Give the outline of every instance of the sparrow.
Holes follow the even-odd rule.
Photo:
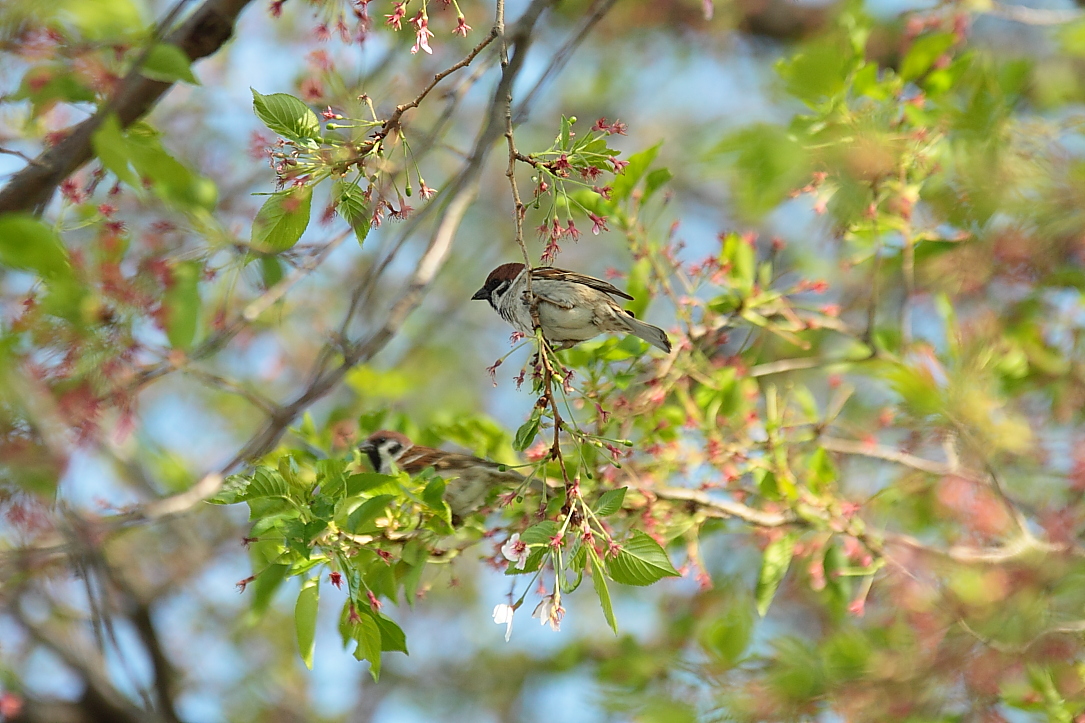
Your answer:
[[[374,470],[383,474],[390,474],[396,468],[414,476],[431,467],[446,481],[445,498],[454,516],[461,519],[479,510],[485,503],[491,489],[502,486],[523,485],[526,477],[512,470],[502,470],[499,464],[470,455],[445,451],[415,444],[404,434],[386,429],[372,433],[359,448],[368,458]]]
[[[605,281],[570,271],[549,267],[530,268],[532,294],[536,296],[539,322],[545,339],[561,350],[604,333],[632,334],[667,353],[671,350],[670,340],[662,329],[637,320],[630,311],[622,309],[612,297],[633,300],[631,296]],[[503,319],[524,334],[532,335],[531,302],[527,294],[527,272],[524,264],[514,262],[501,265],[491,271],[482,287],[472,296],[472,300],[486,300]]]

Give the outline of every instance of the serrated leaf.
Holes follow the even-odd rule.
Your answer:
[[[379,517],[385,512],[390,504],[394,501],[395,497],[389,494],[382,494],[367,500],[349,514],[346,526],[348,531],[358,534],[365,530]]]
[[[373,616],[381,633],[381,648],[382,652],[402,652],[409,655],[404,631],[393,620],[383,613],[377,613]]]
[[[348,223],[354,231],[360,246],[364,241],[370,230],[372,217],[362,191],[356,184],[350,183],[337,184],[335,194],[337,211]]]
[[[664,549],[651,537],[642,531],[634,530],[629,540],[622,544],[618,554],[607,562],[607,569],[611,578],[617,583],[639,586],[651,585],[664,577],[679,576],[669,559]]]
[[[605,517],[615,513],[621,508],[628,487],[623,487],[618,489],[608,491],[601,495],[594,510],[597,515],[601,517]]]
[[[312,669],[319,598],[319,578],[311,578],[303,584],[298,596],[295,608],[295,626],[298,645],[302,659],[308,669]]]
[[[255,218],[252,226],[251,241],[253,248],[264,253],[278,253],[292,248],[298,241],[307,227],[310,219],[312,191],[311,186],[300,186],[269,196]]]
[[[242,501],[246,491],[250,483],[250,478],[244,475],[239,474],[235,474],[227,477],[219,491],[216,495],[205,501],[209,503],[221,505],[232,504]]]
[[[513,446],[518,451],[524,451],[533,443],[538,433],[541,419],[541,411],[539,407],[535,407],[530,418],[525,423],[520,426],[515,434]]]
[[[772,542],[765,550],[756,591],[756,597],[757,609],[760,616],[764,617],[789,567],[793,555],[795,538],[794,534],[787,534]]]
[[[246,501],[267,498],[274,498],[293,499],[289,485],[278,471],[264,467],[258,467],[253,472],[252,478],[242,498]]]
[[[165,329],[172,348],[188,351],[191,347],[195,338],[200,314],[201,302],[198,285],[203,273],[203,263],[195,261],[178,263],[171,268],[171,284],[164,294],[163,305],[165,312]]]
[[[269,130],[289,139],[302,141],[320,139],[320,123],[316,114],[304,103],[292,95],[281,93],[263,95],[251,88],[253,95],[253,106],[256,114]]]
[[[361,614],[361,621],[354,626],[354,638],[358,644],[354,654],[356,660],[368,660],[370,664],[370,672],[375,682],[378,680],[381,667],[381,660],[382,638],[381,630],[373,616],[369,614]]]
[[[617,636],[618,632],[611,599],[606,579],[604,567],[594,549],[588,544],[588,554],[591,561],[591,568],[590,572],[595,590],[599,599],[604,616],[608,624]]]
[[[0,216],[0,263],[11,268],[34,272],[47,279],[70,279],[72,275],[67,252],[60,239],[54,231],[30,214],[24,213],[9,213]]]
[[[548,544],[553,537],[557,535],[559,529],[556,523],[550,520],[538,523],[526,529],[520,536],[521,541],[528,545]]]
[[[140,74],[152,79],[167,82],[175,82],[179,81],[199,86],[199,82],[192,72],[191,61],[182,49],[175,45],[164,43],[158,43],[152,47],[140,69]]]
[[[371,493],[379,490],[381,494],[390,493],[398,489],[398,476],[372,472],[353,474],[346,478],[346,495],[350,497],[365,493]]]
[[[629,156],[628,163],[622,174],[616,175],[611,185],[612,189],[611,197],[614,202],[619,202],[629,197],[637,183],[641,180],[658,154],[662,141],[651,147]]]

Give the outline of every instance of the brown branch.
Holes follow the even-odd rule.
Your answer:
[[[9,612],[34,641],[53,652],[64,664],[79,674],[87,685],[83,706],[98,708],[108,716],[101,719],[123,723],[166,723],[154,713],[135,706],[118,692],[107,678],[105,661],[86,646],[79,644],[76,640],[66,639],[46,624],[35,623],[22,611],[19,603],[9,606]]]
[[[496,24],[492,31],[461,60],[443,71],[436,74],[430,83],[414,100],[397,106],[391,116],[383,124],[381,130],[374,134],[376,138],[381,139],[398,130],[401,126],[401,118],[404,112],[417,107],[442,80],[458,70],[469,65],[482,50],[498,37],[498,30]]]
[[[394,337],[409,315],[420,304],[424,294],[447,258],[457,229],[476,192],[484,161],[496,139],[500,137],[503,117],[502,110],[506,97],[522,67],[527,45],[538,18],[556,0],[533,0],[516,24],[513,36],[516,52],[512,60],[504,69],[494,94],[487,123],[477,139],[473,153],[451,186],[457,189],[445,208],[445,213],[417,267],[380,328],[370,333],[364,341],[346,344],[341,363],[330,369],[316,368],[307,387],[269,419],[220,470],[207,474],[186,491],[141,505],[131,511],[98,521],[98,529],[104,532],[143,522],[150,522],[184,513],[217,493],[221,489],[226,475],[240,465],[263,455],[272,449],[288,427],[309,406],[332,391],[352,367],[373,357]],[[71,543],[58,533],[37,540],[33,545],[15,549],[0,555],[0,560],[21,569],[44,564],[51,555],[68,552]],[[342,328],[347,327],[357,307],[352,305]],[[327,345],[318,358],[324,358],[331,345]]]
[[[1041,541],[1032,536],[1022,535],[999,547],[976,547],[961,545],[940,548],[923,542],[912,536],[894,532],[874,533],[855,528],[846,530],[878,555],[885,555],[884,548],[888,545],[899,546],[961,564],[1007,564],[1032,555],[1069,554],[1080,557],[1085,555],[1077,548]],[[766,512],[729,500],[715,497],[702,490],[678,488],[645,488],[643,492],[662,499],[692,503],[713,516],[739,519],[757,527],[772,528],[791,525],[800,528],[815,529],[813,519],[798,516],[791,512]]]
[[[44,152],[13,176],[0,192],[0,213],[19,211],[41,212],[62,180],[74,172],[93,157],[91,142],[93,135],[108,115],[116,113],[122,128],[127,127],[150,111],[162,95],[172,87],[172,83],[153,80],[142,75],[137,68],[129,72],[108,104],[86,120],[71,128],[64,139]],[[165,42],[178,46],[193,61],[213,54],[231,37],[235,20],[250,0],[206,0],[176,30],[164,36]]]
[[[794,514],[762,511],[734,501],[712,497],[706,491],[681,488],[650,488],[645,491],[661,499],[690,502],[720,517],[736,518],[757,526],[771,528],[795,524],[805,524]]]
[[[873,458],[891,462],[935,475],[948,475],[952,474],[971,479],[983,479],[983,475],[974,470],[962,468],[956,465],[929,460],[885,446],[830,437],[822,437],[817,440],[817,444],[832,452]]]

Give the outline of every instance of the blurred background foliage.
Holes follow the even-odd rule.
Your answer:
[[[502,67],[496,42],[442,82],[390,132],[386,121],[486,37],[496,10],[490,2],[428,3],[431,55],[418,48],[415,0],[394,32],[395,2],[277,1],[247,7],[223,49],[195,64],[147,28],[175,7],[143,0],[9,0],[0,7],[0,171],[9,185],[71,126],[112,102],[129,69],[175,85],[148,117],[131,124],[109,117],[93,136],[93,160],[63,182],[39,219],[28,209],[0,216],[0,600],[0,719],[15,721],[675,721],[1081,721],[1085,706],[1085,500],[1083,314],[1085,19],[1075,4],[756,1],[508,2],[507,25],[522,32],[511,106],[517,151],[539,162],[569,116],[578,138],[621,119],[606,140],[625,162],[535,209],[541,169],[518,162],[527,249],[536,262],[556,242],[556,265],[612,280],[638,298],[628,307],[669,331],[676,350],[664,357],[628,339],[595,340],[563,353],[577,426],[595,436],[633,442],[608,448],[566,433],[562,445],[592,504],[607,489],[630,488],[606,530],[623,540],[639,529],[663,544],[681,575],[644,588],[611,584],[616,636],[587,585],[562,598],[568,612],[557,634],[518,611],[509,644],[489,611],[532,589],[503,571],[502,542],[534,521],[531,500],[470,520],[427,565],[418,552],[396,551],[422,570],[416,595],[384,595],[384,611],[405,630],[409,657],[386,648],[378,683],[341,643],[338,623],[346,598],[322,569],[310,672],[298,654],[297,581],[259,577],[239,596],[267,549],[242,544],[252,529],[242,505],[207,506],[216,474],[294,459],[305,477],[336,458],[365,471],[355,446],[378,427],[505,462],[543,459],[547,443],[513,444],[538,398],[514,380],[530,351],[509,352],[508,330],[486,305],[467,303],[493,266],[520,257],[502,125],[486,137]],[[417,308],[379,336],[449,217],[456,239]],[[348,160],[375,195],[350,197],[340,177],[294,176],[276,135],[291,135],[318,172]],[[285,92],[301,100],[301,125],[273,126],[258,101]],[[574,219],[581,237],[551,230]],[[366,146],[382,130],[388,154]],[[455,35],[459,12],[473,30]],[[543,10],[533,28],[518,19]]]

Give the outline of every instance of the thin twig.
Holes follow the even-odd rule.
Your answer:
[[[496,24],[492,31],[462,59],[448,68],[436,74],[431,82],[410,102],[398,105],[391,116],[383,124],[381,130],[375,134],[377,138],[384,138],[393,133],[398,132],[401,125],[401,118],[404,112],[417,107],[442,80],[458,70],[469,65],[482,50],[498,37],[498,31]]]

